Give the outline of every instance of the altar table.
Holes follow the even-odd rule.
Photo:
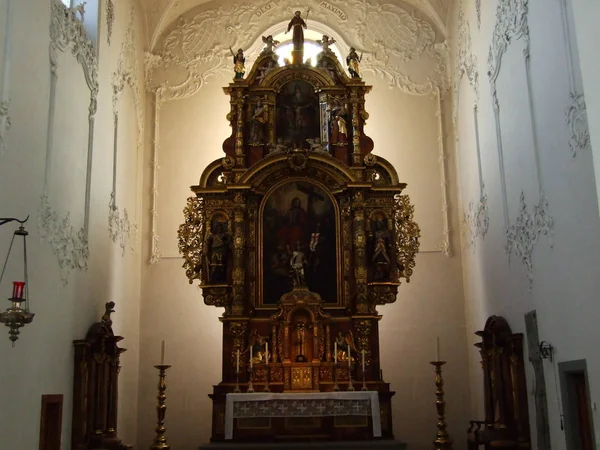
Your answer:
[[[225,439],[233,439],[233,419],[238,418],[265,417],[316,417],[339,416],[372,416],[373,437],[381,437],[381,426],[379,402],[379,394],[375,391],[357,391],[351,392],[345,391],[343,392],[289,393],[227,393],[226,398],[225,425]]]

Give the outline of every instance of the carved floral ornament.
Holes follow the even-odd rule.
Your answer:
[[[363,53],[362,68],[386,79],[390,84],[412,94],[423,95],[435,94],[436,86],[445,92],[448,86],[447,59],[447,47],[436,34],[431,24],[419,16],[392,3],[376,4],[362,0],[352,0],[345,2],[324,2],[310,0],[301,4],[278,1],[271,1],[267,12],[258,14],[258,8],[245,2],[233,2],[194,13],[187,13],[180,17],[175,26],[146,57],[146,78],[148,91],[161,91],[161,100],[185,98],[199,91],[212,75],[228,75],[231,67],[229,48],[248,48],[250,44],[257,41],[263,31],[273,24],[286,22],[296,9],[304,10],[310,9],[309,22],[313,19],[336,30],[340,28],[343,37]],[[434,68],[421,79],[412,79],[410,75],[417,60]],[[160,79],[165,70],[173,70],[184,75],[184,81],[178,84],[171,84],[169,80]],[[256,45],[246,52],[246,57],[251,60],[259,55],[260,46]],[[340,14],[346,19],[341,21]]]

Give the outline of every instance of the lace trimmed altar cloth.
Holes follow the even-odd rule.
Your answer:
[[[226,398],[225,427],[225,439],[233,439],[233,418],[269,417],[315,417],[338,416],[372,416],[373,437],[381,437],[381,426],[378,391],[358,391],[346,392],[286,393],[227,393]]]

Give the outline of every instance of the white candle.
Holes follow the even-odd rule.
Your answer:
[[[241,350],[237,349],[236,356],[236,372],[239,373],[240,354],[240,351]]]
[[[362,353],[362,370],[364,373],[365,369],[365,351],[363,348]]]
[[[161,345],[161,360],[160,364],[163,365],[164,365],[165,351],[165,340],[162,340]]]
[[[268,364],[269,360],[269,351],[268,342],[266,342],[265,345],[265,363]]]
[[[440,339],[438,336],[436,339],[436,361],[440,361]]]
[[[252,364],[253,354],[253,350],[251,345],[250,348],[250,369],[252,369]]]
[[[334,342],[334,363],[337,364],[337,342]]]

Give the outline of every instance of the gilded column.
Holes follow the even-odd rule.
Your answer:
[[[272,329],[272,340],[271,351],[272,363],[276,363],[277,361],[278,354],[277,335],[277,325],[273,324]]]
[[[362,191],[356,191],[353,197],[353,225],[354,261],[355,265],[354,274],[355,279],[356,311],[357,314],[369,314],[369,309],[367,294],[367,279],[366,256],[365,210],[364,209],[365,205]]]
[[[245,266],[246,262],[245,253],[245,229],[244,225],[245,207],[245,196],[239,192],[234,196],[234,220],[233,243],[233,273],[232,277],[233,281],[232,296],[232,316],[239,316],[244,314],[245,280]]]
[[[269,147],[275,145],[276,139],[275,140],[276,124],[275,116],[276,94],[272,93],[267,96],[268,114],[268,143],[267,143]]]
[[[240,89],[236,93],[236,99],[235,103],[236,107],[236,134],[235,145],[236,165],[239,167],[245,167],[245,158],[243,145],[244,143],[244,116],[243,118],[244,110],[244,104],[243,93]]]
[[[360,98],[358,94],[358,90],[356,88],[352,90],[351,95],[350,102],[352,106],[352,127],[353,135],[352,140],[353,144],[352,163],[355,167],[361,165],[360,135],[361,135],[359,119],[359,112]]]

